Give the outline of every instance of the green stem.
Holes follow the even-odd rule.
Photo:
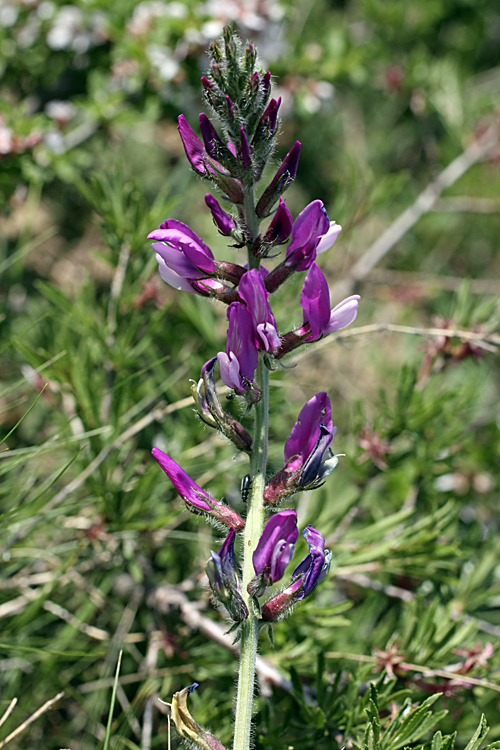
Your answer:
[[[244,550],[242,594],[248,607],[249,617],[243,624],[241,631],[240,664],[237,694],[234,739],[233,750],[249,750],[250,746],[252,712],[253,708],[256,656],[259,633],[258,613],[252,600],[247,591],[247,586],[254,576],[252,557],[263,530],[265,510],[263,500],[266,475],[268,437],[269,374],[261,355],[256,375],[256,381],[262,392],[262,397],[255,407],[255,429],[252,446],[251,471],[252,483],[248,506],[248,512],[243,537]]]

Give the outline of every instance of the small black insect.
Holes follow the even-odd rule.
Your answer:
[[[242,501],[245,502],[247,501],[251,487],[251,474],[247,474],[242,478],[240,488]]]

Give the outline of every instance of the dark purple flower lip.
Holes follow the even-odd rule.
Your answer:
[[[277,582],[283,577],[285,570],[293,555],[295,543],[298,537],[297,520],[297,513],[293,510],[285,510],[271,516],[264,529],[253,555],[253,564],[256,576],[249,585],[249,590],[252,595],[257,596],[261,594],[266,586]]]

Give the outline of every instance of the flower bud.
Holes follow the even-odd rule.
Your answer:
[[[270,245],[277,245],[285,243],[288,239],[292,231],[293,221],[290,211],[286,207],[284,200],[280,198],[279,206],[272,220],[264,237],[264,242]]]
[[[243,166],[245,170],[249,170],[251,166],[251,152],[243,124],[240,128],[241,143],[240,148],[240,159]]]
[[[201,113],[199,116],[200,129],[207,154],[214,159],[218,160],[218,147],[223,146],[223,142],[216,130],[209,119],[205,114]]]
[[[218,553],[211,552],[211,557],[206,565],[206,571],[214,598],[225,606],[233,622],[241,622],[248,617],[248,609],[241,596],[237,574],[238,564],[234,551],[235,532],[232,528]]]
[[[152,451],[152,455],[166,474],[185,503],[188,510],[196,514],[204,514],[213,518],[228,527],[240,531],[244,526],[244,521],[235,511],[213,498],[195,483],[173,459],[156,447]]]
[[[238,449],[244,451],[250,451],[252,440],[251,436],[238,421],[233,418],[223,410],[215,385],[214,370],[218,358],[214,357],[202,366],[201,377],[197,384],[192,387],[191,391],[201,417],[205,423],[220,430],[227,438],[231,440]]]
[[[210,194],[205,194],[205,201],[211,212],[213,220],[222,235],[230,236],[236,225],[232,216],[224,211],[223,210],[215,197]]]
[[[259,218],[268,215],[273,206],[276,201],[292,183],[296,175],[300,153],[301,143],[297,140],[284,159],[268,187],[264,191],[256,206],[256,213]]]

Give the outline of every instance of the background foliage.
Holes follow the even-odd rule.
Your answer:
[[[0,9],[0,274],[0,407],[2,423],[0,545],[3,573],[0,583],[0,708],[19,701],[0,731],[2,738],[61,690],[65,695],[8,747],[85,750],[104,747],[113,679],[119,649],[123,655],[110,741],[111,748],[165,747],[167,723],[156,702],[196,680],[201,686],[192,699],[193,714],[225,743],[230,743],[235,657],[195,628],[164,587],[201,606],[203,616],[218,621],[204,589],[203,565],[218,537],[188,514],[150,456],[152,444],[167,449],[198,482],[239,507],[239,482],[247,468],[228,445],[199,428],[189,396],[189,378],[197,378],[202,364],[224,346],[226,310],[161,285],[146,234],[169,215],[189,223],[217,253],[225,250],[203,205],[203,187],[188,170],[174,121],[182,111],[193,124],[200,109],[199,80],[208,43],[228,20],[256,44],[284,102],[280,154],[298,138],[304,143],[298,177],[287,201],[294,214],[316,197],[345,229],[323,269],[336,290],[363,253],[447,166],[500,119],[500,11],[495,0],[421,0],[413,5],[394,0],[209,2],[5,0]],[[295,357],[295,371],[274,373],[271,470],[281,467],[283,443],[303,403],[320,389],[330,393],[338,432],[334,446],[347,456],[323,488],[298,499],[301,526],[314,520],[333,548],[333,571],[315,598],[274,628],[274,651],[264,638],[261,651],[287,681],[277,688],[263,682],[257,703],[255,748],[414,747],[449,750],[453,744],[475,750],[485,736],[482,713],[491,727],[488,740],[500,740],[498,653],[500,585],[498,499],[500,446],[499,365],[495,343],[483,349],[433,337],[363,328],[371,324],[406,326],[415,332],[454,326],[488,336],[498,327],[500,149],[494,145],[415,222],[372,272],[355,283],[363,298],[357,331]],[[284,331],[297,320],[297,281],[284,288],[277,320]]]

